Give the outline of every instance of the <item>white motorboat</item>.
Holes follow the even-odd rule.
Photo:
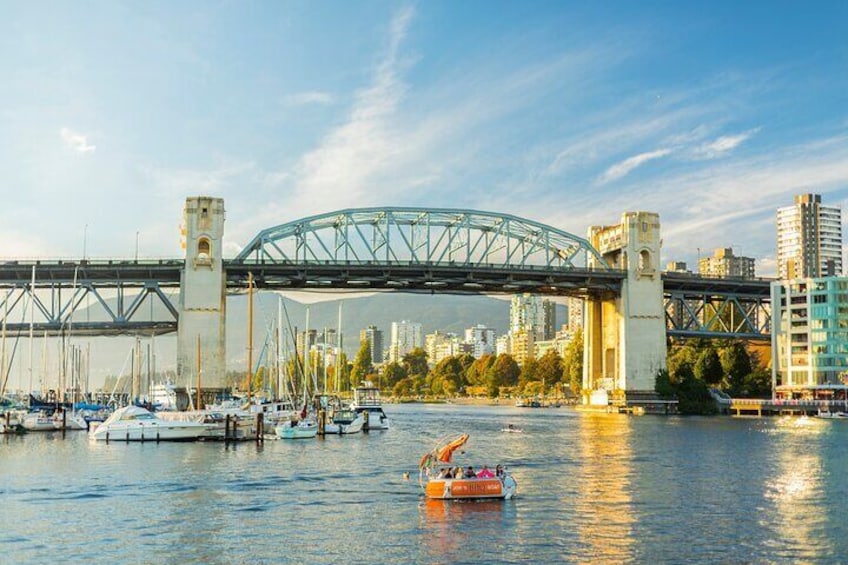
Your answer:
[[[817,418],[828,419],[848,419],[848,413],[840,411],[833,412],[831,411],[823,411],[819,410],[819,411],[816,415]]]
[[[342,410],[335,413],[331,422],[326,423],[324,429],[324,434],[349,434],[358,433],[362,431],[365,421],[365,417],[363,413],[358,413],[353,410]]]
[[[27,413],[22,422],[23,427],[28,431],[55,431],[52,417],[45,412],[40,411]]]
[[[279,425],[275,427],[275,432],[278,438],[283,439],[305,439],[317,437],[318,425],[314,420],[308,420],[302,420],[296,423],[292,422],[285,424]]]
[[[190,421],[167,421],[159,418],[151,412],[141,407],[135,406],[126,406],[115,411],[109,418],[92,430],[89,434],[90,439],[100,441],[193,441],[205,436],[207,431],[207,426],[202,423]]]
[[[53,414],[53,423],[54,429],[59,430],[65,429],[68,430],[84,430],[88,429],[88,424],[82,414],[74,412],[68,412],[64,418],[61,413],[57,412]]]
[[[523,433],[523,429],[517,427],[512,424],[508,424],[504,429],[503,427],[501,431],[507,433]]]
[[[365,420],[362,430],[386,430],[390,428],[389,420],[382,408],[382,404],[379,389],[373,386],[371,382],[366,381],[354,390],[354,400],[350,407],[350,409],[358,413],[363,413]]]

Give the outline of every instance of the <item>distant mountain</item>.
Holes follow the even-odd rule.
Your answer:
[[[343,299],[343,323],[344,349],[352,359],[358,348],[360,331],[372,323],[384,332],[386,347],[390,341],[391,322],[405,320],[422,323],[425,334],[437,330],[462,335],[465,329],[476,324],[482,324],[495,330],[499,336],[508,330],[510,302],[506,300],[479,295],[392,293],[386,292],[363,296],[354,294]],[[127,337],[71,338],[74,343],[83,347],[90,346],[93,385],[98,387],[105,376],[129,371],[130,361],[129,354],[134,339]],[[226,333],[228,369],[243,369],[246,361],[247,339],[247,297],[241,295],[229,297],[227,303],[227,326]],[[262,291],[254,296],[254,336],[255,360],[262,347],[268,329],[276,323],[278,294]],[[339,299],[310,304],[310,329],[336,328]],[[158,371],[173,369],[176,364],[176,333],[155,338],[155,364]],[[302,332],[305,326],[306,305],[286,297],[284,301],[288,315],[288,323]],[[58,341],[51,338],[48,349],[48,374],[55,374]],[[103,318],[92,305],[92,311],[81,310],[75,316],[77,320]],[[557,326],[565,322],[565,307],[557,305]],[[34,366],[39,373],[41,344],[36,342]],[[15,368],[12,373],[12,384],[16,385],[16,375],[26,373]],[[26,362],[22,353],[18,351],[17,360]],[[160,306],[154,304],[154,311],[158,311]]]

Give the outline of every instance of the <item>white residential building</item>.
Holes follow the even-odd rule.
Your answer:
[[[471,353],[476,359],[487,353],[494,353],[495,349],[495,331],[481,324],[465,329],[464,342],[472,347]]]
[[[816,194],[796,195],[794,205],[777,209],[777,248],[778,275],[780,279],[811,278],[842,275],[842,219],[841,208],[837,206],[825,206],[821,204],[821,196]]]
[[[389,362],[400,362],[406,354],[416,348],[424,348],[422,324],[406,321],[392,322],[391,329],[391,339],[389,353]]]

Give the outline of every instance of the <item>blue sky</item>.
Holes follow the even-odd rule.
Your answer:
[[[584,236],[588,225],[614,223],[624,210],[659,211],[663,225],[664,259],[693,260],[717,246],[733,246],[738,254],[757,257],[760,274],[774,274],[775,211],[799,192],[820,192],[828,204],[848,205],[848,3],[718,2],[263,2],[34,2],[5,2],[0,35],[0,257],[79,257],[85,239],[90,257],[133,256],[137,230],[141,256],[180,256],[178,224],[186,195],[209,194],[226,198],[228,254],[233,255],[262,228],[309,215],[351,206],[420,205],[510,212]]]

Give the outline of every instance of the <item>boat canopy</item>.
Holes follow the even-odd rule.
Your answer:
[[[433,450],[425,454],[420,461],[418,468],[422,470],[435,464],[442,463],[451,463],[453,453],[468,441],[469,437],[468,433],[463,434],[448,436],[439,440]]]

